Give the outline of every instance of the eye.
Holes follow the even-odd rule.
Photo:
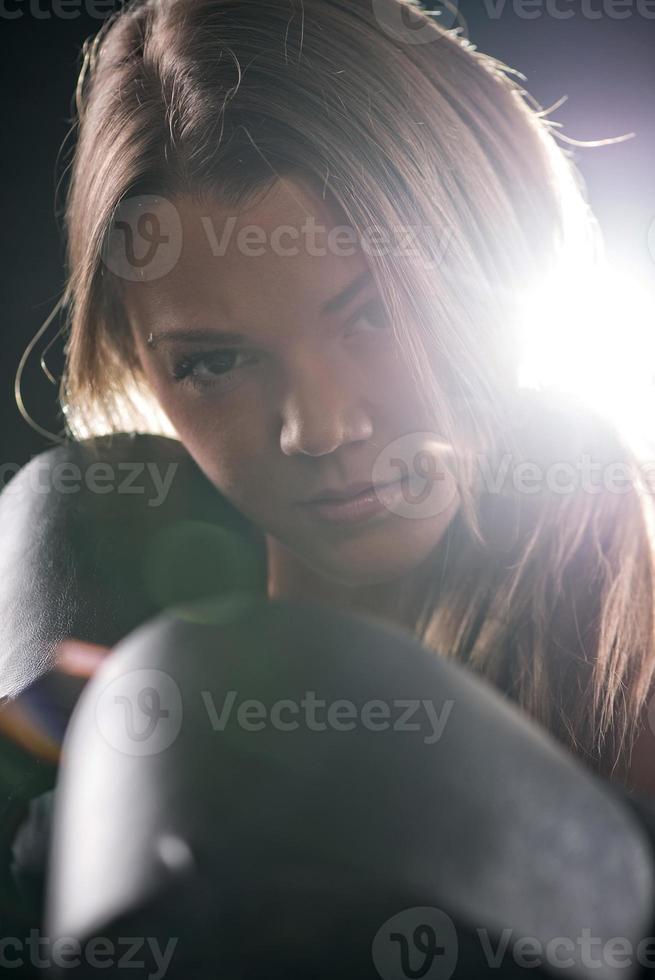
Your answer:
[[[389,320],[383,304],[379,299],[375,299],[364,306],[350,319],[346,325],[347,335],[353,334],[377,332],[389,326]]]
[[[200,353],[183,357],[176,362],[173,368],[172,375],[175,382],[190,384],[198,388],[207,387],[214,387],[223,388],[229,386],[246,366],[257,361],[256,355],[236,349],[223,349]]]

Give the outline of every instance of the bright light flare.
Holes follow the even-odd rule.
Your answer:
[[[540,389],[546,387],[571,393],[616,424],[639,454],[652,454],[655,450],[655,292],[624,270],[607,267],[601,272],[581,274],[579,268],[561,271],[523,297],[519,320],[520,386]]]

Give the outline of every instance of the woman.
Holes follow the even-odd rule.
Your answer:
[[[133,429],[177,436],[211,481],[267,536],[269,597],[314,597],[402,624],[438,653],[470,665],[599,772],[635,781],[629,770],[631,748],[643,732],[655,665],[653,550],[647,497],[630,450],[608,426],[560,402],[520,390],[517,381],[521,311],[526,294],[567,262],[595,262],[598,236],[572,164],[555,142],[550,125],[503,66],[439,25],[412,2],[345,0],[239,2],[235,0],[150,0],[126,5],[86,48],[77,94],[79,129],[66,208],[69,328],[61,396],[69,436],[82,439],[105,431]],[[623,462],[634,477],[626,495],[578,483],[566,494],[543,479],[527,488],[524,466],[576,468],[585,453],[597,468]]]

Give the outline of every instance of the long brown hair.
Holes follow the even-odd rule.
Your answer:
[[[355,230],[416,226],[432,232],[419,239],[422,262],[402,254],[369,256],[379,290],[439,432],[456,450],[454,467],[463,503],[417,605],[416,630],[428,645],[483,674],[598,770],[609,773],[624,765],[642,721],[655,665],[653,546],[648,513],[651,501],[640,484],[637,459],[612,427],[565,404],[517,388],[517,298],[526,283],[539,281],[565,254],[599,254],[599,235],[570,155],[559,147],[553,126],[507,67],[478,51],[456,31],[444,30],[415,2],[384,0],[136,0],[111,17],[85,46],[77,91],[77,138],[66,203],[68,336],[61,396],[68,432],[74,439],[122,429],[175,434],[145,382],[121,300],[120,284],[101,261],[118,207],[133,195],[187,193],[239,204],[283,174],[301,173],[334,200]],[[531,495],[482,487],[471,445],[494,467],[508,452],[514,462],[575,460],[585,451],[604,466],[622,460],[635,474],[631,494],[557,493],[547,488]],[[402,34],[409,12],[415,28],[411,37]]]

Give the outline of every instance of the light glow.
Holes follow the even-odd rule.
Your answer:
[[[615,423],[640,456],[655,453],[655,292],[624,269],[612,267],[583,272],[572,263],[522,297],[518,326],[519,360],[519,386],[538,389],[551,388],[571,394]]]

